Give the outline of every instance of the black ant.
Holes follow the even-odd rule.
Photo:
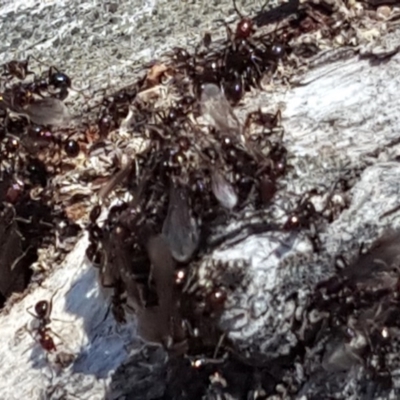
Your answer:
[[[274,115],[273,113],[265,112],[260,108],[253,112],[248,113],[245,122],[243,131],[246,133],[249,132],[251,126],[254,124],[261,126],[263,128],[262,137],[264,133],[268,134],[275,133],[275,131],[279,131],[281,133],[282,129],[280,128],[282,117],[280,109]]]
[[[89,239],[90,243],[86,250],[86,256],[92,264],[96,267],[100,267],[102,263],[102,255],[100,239],[101,239],[102,231],[100,227],[98,226],[96,222],[99,217],[101,213],[101,206],[96,204],[92,209],[89,215],[89,225],[88,229],[89,235]]]
[[[310,197],[316,194],[316,190],[312,190],[302,197],[299,202],[294,212],[289,216],[284,225],[284,230],[292,230],[302,228],[307,228],[310,226],[312,219],[316,217],[318,214],[313,203],[311,202]]]
[[[49,326],[51,322],[51,318],[50,317],[52,309],[52,302],[54,297],[58,291],[58,289],[51,297],[50,301],[45,300],[41,300],[36,303],[34,307],[35,313],[30,312],[29,309],[26,311],[39,321],[39,325],[35,330],[38,336],[38,341],[43,349],[50,353],[57,350],[56,346],[50,332],[54,333]]]
[[[174,64],[174,67],[179,70],[183,70],[188,77],[194,78],[196,74],[196,56],[189,53],[186,49],[179,47],[174,47],[171,54],[169,54]]]
[[[284,224],[283,229],[288,231],[304,229],[309,230],[309,238],[311,241],[315,252],[318,252],[320,247],[320,240],[318,236],[317,228],[316,224],[324,215],[325,210],[330,206],[329,199],[321,211],[317,211],[313,203],[310,199],[313,196],[321,194],[315,189],[313,189],[305,194],[300,200],[295,210],[289,216]]]
[[[260,178],[259,185],[259,193],[262,204],[268,204],[272,199],[275,195],[278,189],[278,188],[275,177],[266,174]]]
[[[2,156],[5,158],[12,158],[18,150],[20,147],[20,143],[18,139],[12,136],[9,136],[4,140],[3,145],[4,143],[4,148],[2,152]]]
[[[71,80],[69,76],[64,73],[60,71],[55,67],[51,66],[48,72],[48,83],[57,89],[61,90],[65,90],[70,88],[71,86]]]
[[[114,287],[114,292],[111,299],[111,311],[116,322],[120,324],[126,324],[126,316],[124,308],[124,304],[126,304],[126,298],[123,296],[125,292],[122,281],[118,281]],[[108,314],[107,311],[106,318]]]
[[[28,177],[32,183],[37,184],[38,184],[43,187],[46,187],[49,178],[49,174],[46,167],[45,163],[40,160],[41,159],[35,158],[29,158],[28,161],[26,168],[27,173]]]
[[[97,123],[98,127],[99,133],[100,138],[106,138],[109,133],[116,127],[116,124],[112,114],[111,114],[110,110],[105,109],[100,115]]]
[[[39,79],[36,79],[26,85],[26,90],[39,96],[44,97],[42,92],[46,92],[60,100],[65,100],[69,93],[68,91],[71,87],[71,80],[68,75],[60,71],[56,67],[52,66],[48,69],[47,76]],[[53,94],[48,88],[52,87],[57,90]]]
[[[228,34],[227,46],[224,52],[223,61],[224,67],[222,73],[222,83],[225,91],[233,103],[238,103],[245,90],[249,90],[253,86],[258,87],[264,72],[275,69],[277,61],[283,57],[285,53],[285,49],[283,45],[277,42],[270,40],[265,41],[263,37],[254,37],[255,30],[253,20],[242,15],[238,9],[234,0],[233,3],[236,12],[240,18],[234,34],[224,21]]]
[[[136,87],[130,87],[121,90],[109,96],[103,98],[102,103],[101,101],[97,122],[98,129],[100,138],[105,138],[112,130],[116,129],[119,124],[127,115],[131,104],[136,97],[138,90]]]
[[[74,158],[78,156],[80,152],[80,148],[79,144],[76,140],[70,139],[66,141],[64,145],[64,149],[66,153],[69,157]]]
[[[55,140],[54,136],[50,129],[42,125],[32,124],[28,127],[28,130],[27,132],[29,137],[32,139],[47,142],[45,143],[51,142]]]

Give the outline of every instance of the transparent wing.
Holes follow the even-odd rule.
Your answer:
[[[241,133],[240,121],[239,121],[224,94],[216,84],[205,84],[202,91],[201,98],[201,107],[203,116],[204,116],[209,124],[213,126],[219,131],[226,134],[227,133],[238,137]]]
[[[70,120],[70,115],[68,109],[65,104],[61,101],[57,99],[48,97],[48,98],[39,99],[27,105],[24,109],[24,111],[28,116],[33,123],[40,125],[47,125],[56,126],[63,125]]]

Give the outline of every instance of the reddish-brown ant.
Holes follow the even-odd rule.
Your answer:
[[[58,290],[54,292],[54,293],[49,301],[45,300],[41,300],[36,303],[34,307],[35,313],[32,313],[28,308],[27,312],[40,322],[39,323],[38,327],[34,330],[38,337],[38,341],[42,348],[48,352],[52,352],[57,350],[53,339],[50,332],[55,334],[49,326],[51,322],[50,315],[51,315],[53,298],[57,294]]]
[[[279,43],[275,43],[274,39],[268,37],[260,36],[255,37],[254,21],[250,18],[244,17],[238,9],[235,1],[233,1],[234,8],[240,19],[236,26],[235,32],[223,21],[227,31],[227,39],[225,49],[222,56],[222,66],[212,75],[223,87],[226,95],[230,102],[234,104],[238,103],[246,90],[253,86],[258,87],[265,72],[274,70],[279,59],[283,57],[285,48]]]
[[[226,22],[222,20],[217,20],[222,22],[225,26],[229,37],[236,41],[242,39],[246,39],[250,37],[255,31],[254,24],[252,19],[243,16],[243,15],[238,8],[235,0],[232,0],[235,12],[236,12],[240,19],[237,24],[236,29],[234,35],[230,27],[226,23]]]
[[[237,6],[235,0],[233,0],[234,9],[239,16],[240,18],[239,24],[238,22],[235,33],[235,39],[246,39],[250,37],[255,31],[254,25],[253,21],[249,18],[242,15]]]

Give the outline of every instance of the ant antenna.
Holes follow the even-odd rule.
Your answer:
[[[262,7],[261,6],[261,11],[260,9],[259,13],[263,13],[265,9],[269,2],[269,0],[266,0]]]
[[[232,0],[234,8],[234,9],[240,18],[242,19],[244,18],[242,14],[239,10],[236,3],[236,0]]]

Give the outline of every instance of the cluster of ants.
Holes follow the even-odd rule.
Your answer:
[[[316,349],[310,358],[317,364],[319,356],[324,366],[327,382],[343,384],[343,378],[339,372],[347,372],[355,366],[362,368],[362,377],[354,379],[362,392],[367,385],[372,394],[386,398],[391,390],[396,386],[393,371],[397,371],[400,366],[398,358],[399,344],[397,338],[400,326],[397,316],[400,310],[398,260],[398,232],[388,232],[377,240],[366,250],[363,245],[359,249],[359,253],[350,264],[343,255],[336,258],[337,274],[318,283],[306,313],[320,313],[321,317],[309,325],[304,346],[312,346]],[[318,342],[326,344],[321,349],[314,345]],[[337,372],[332,376],[331,371]],[[303,359],[307,357],[303,352]]]
[[[106,219],[100,223],[101,205],[95,205],[90,213],[88,231],[90,243],[86,252],[87,258],[99,269],[102,286],[115,288],[110,308],[117,322],[126,323],[125,308],[133,309],[137,315],[139,333],[145,340],[162,344],[171,355],[185,355],[184,360],[197,370],[204,368],[210,376],[225,365],[226,359],[216,357],[221,349],[229,349],[229,345],[215,322],[223,308],[231,287],[216,286],[211,281],[207,287],[198,287],[196,283],[196,265],[211,249],[208,239],[213,231],[241,218],[245,211],[270,208],[290,169],[288,151],[285,146],[280,111],[271,113],[259,110],[249,113],[242,123],[235,114],[235,109],[249,90],[262,87],[263,79],[271,78],[279,65],[291,51],[289,42],[277,41],[273,34],[257,36],[254,21],[242,16],[234,31],[227,26],[227,38],[213,42],[208,33],[193,52],[183,48],[174,48],[162,61],[153,63],[143,76],[130,86],[104,98],[100,105],[96,123],[99,139],[105,141],[122,127],[133,136],[144,138],[147,144],[127,164],[118,167],[99,195],[104,203],[112,191],[122,185],[124,195],[129,194],[130,200],[121,200],[110,208]],[[287,230],[307,230],[322,217],[329,221],[334,216],[331,207],[332,195],[328,197],[329,206],[318,212],[311,199],[315,192],[310,192],[301,197],[296,207],[276,229]],[[312,239],[318,251],[318,233],[314,232]],[[163,98],[166,91],[168,102]]]
[[[14,60],[0,66],[0,228],[2,245],[1,252],[1,267],[0,306],[3,306],[12,293],[23,292],[30,282],[33,276],[32,264],[38,260],[38,250],[54,242],[59,221],[69,222],[62,207],[55,207],[51,197],[51,179],[57,172],[57,161],[52,161],[52,153],[63,151],[71,158],[76,157],[80,150],[78,142],[68,138],[59,131],[58,121],[66,109],[63,103],[71,86],[71,79],[64,73],[51,66],[45,73],[38,75],[30,70],[30,59],[20,61]],[[53,352],[57,349],[50,330],[52,301],[42,300],[35,305],[33,315],[39,322],[38,327],[34,329],[35,337],[42,348],[47,352]]]
[[[233,108],[252,87],[259,87],[267,72],[273,71],[284,56],[285,44],[273,42],[268,36],[255,37],[252,19],[242,18],[233,34],[227,26],[228,38],[212,44],[209,35],[192,55],[184,48],[175,48],[163,64],[156,64],[132,86],[105,98],[101,104],[98,119],[99,137],[106,138],[110,131],[119,128],[129,113],[128,129],[147,140],[149,144],[126,165],[117,171],[101,194],[107,194],[120,183],[132,196],[133,200],[112,206],[102,228],[96,223],[101,210],[97,204],[90,213],[88,258],[100,268],[102,285],[115,288],[113,312],[123,322],[118,297],[128,290],[128,298],[139,308],[158,307],[160,295],[155,269],[164,267],[151,262],[154,254],[149,254],[149,241],[160,236],[168,247],[172,261],[182,275],[192,261],[207,252],[207,237],[214,228],[228,222],[238,211],[250,208],[268,206],[278,189],[278,182],[287,172],[287,151],[283,143],[283,130],[280,124],[280,112],[271,114],[259,110],[249,114],[244,125],[237,119]],[[177,99],[168,106],[158,106],[148,94],[154,94],[160,86],[173,93]],[[222,288],[217,288],[209,297],[222,300]],[[208,116],[208,124],[198,120]],[[178,308],[178,300],[174,300],[172,306]],[[177,284],[182,279],[176,276]],[[203,45],[207,51],[199,50]]]
[[[65,140],[57,129],[68,116],[68,110],[62,102],[67,98],[71,85],[71,79],[64,73],[52,66],[45,72],[38,76],[33,72],[29,70],[30,58],[22,61],[13,60],[3,65],[0,83],[0,125],[1,151],[2,159],[14,159],[12,167],[16,169],[19,165],[15,154],[23,149],[30,159],[39,159],[37,152],[50,145],[62,146],[66,154],[71,157],[76,157],[79,152],[79,144],[69,137]]]
[[[23,291],[32,279],[33,272],[31,265],[38,260],[38,250],[54,242],[56,230],[60,221],[70,222],[61,207],[55,207],[51,197],[51,179],[57,172],[57,161],[52,162],[52,153],[64,151],[70,157],[76,157],[80,151],[78,142],[64,136],[58,129],[59,118],[63,118],[66,108],[63,102],[68,95],[72,80],[64,73],[51,66],[45,73],[38,75],[30,70],[30,59],[20,61],[14,60],[0,66],[0,220],[2,245],[1,254],[1,267],[0,306],[2,307],[12,293]],[[51,305],[46,301],[39,301],[35,307],[36,316],[40,322],[37,332],[41,346],[48,351],[56,350],[49,328]]]
[[[87,228],[90,243],[86,251],[87,258],[99,269],[101,285],[114,288],[111,309],[117,322],[126,323],[125,308],[134,309],[137,315],[139,332],[145,340],[162,344],[171,355],[184,355],[195,371],[203,369],[208,376],[216,376],[231,363],[241,364],[229,356],[217,357],[222,350],[229,352],[229,344],[215,323],[232,287],[213,286],[196,287],[196,264],[211,251],[209,237],[215,230],[241,218],[248,210],[266,210],[271,207],[290,170],[288,150],[285,146],[280,110],[272,113],[259,110],[249,113],[242,123],[234,111],[249,91],[262,88],[264,80],[272,78],[280,64],[285,65],[291,52],[290,38],[298,33],[293,23],[277,33],[258,33],[253,19],[242,16],[233,2],[240,19],[233,31],[226,23],[226,38],[213,41],[210,34],[206,34],[192,52],[183,48],[174,48],[162,61],[154,63],[134,84],[104,97],[96,107],[88,110],[97,117],[90,124],[90,134],[97,139],[92,146],[92,150],[113,139],[122,128],[133,138],[141,137],[147,144],[133,158],[113,171],[107,183],[97,194],[102,203],[108,205],[108,196],[121,185],[130,198],[110,207],[105,222],[99,223],[102,204],[96,204],[91,210]],[[71,79],[53,66],[39,76],[29,70],[29,60],[5,63],[0,80],[0,103],[1,201],[5,208],[15,211],[0,214],[2,225],[17,224],[25,239],[20,254],[43,245],[38,239],[33,246],[28,236],[45,237],[52,223],[40,224],[55,215],[42,195],[43,201],[33,201],[29,193],[36,188],[45,189],[52,175],[62,172],[55,163],[51,172],[43,160],[63,151],[71,158],[77,157],[81,150],[79,143],[70,134],[59,127],[65,117],[65,101],[71,89]],[[311,199],[315,192],[309,192],[302,196],[295,208],[276,229],[287,230],[309,230],[322,216],[329,221],[337,216],[328,206],[322,211],[317,211]],[[36,331],[41,347],[48,352],[57,351],[50,329],[51,301],[41,300],[36,304],[34,317],[40,322]],[[318,251],[318,232],[313,232],[314,249]],[[39,215],[32,229],[32,209]],[[213,390],[222,383],[222,378],[214,384]],[[39,229],[42,224],[47,228],[46,233]],[[10,290],[1,294],[8,298]],[[34,262],[34,253],[28,262]]]

